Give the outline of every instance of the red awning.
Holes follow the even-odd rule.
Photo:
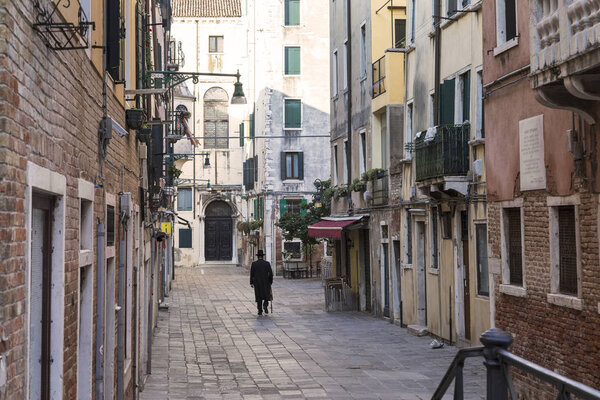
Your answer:
[[[328,238],[340,240],[341,238],[342,229],[347,226],[358,221],[355,219],[350,219],[346,220],[339,220],[335,221],[329,220],[323,220],[308,227],[308,235],[312,237],[319,238]]]

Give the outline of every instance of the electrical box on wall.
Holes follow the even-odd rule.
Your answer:
[[[121,215],[127,218],[129,218],[131,214],[131,194],[129,193],[122,193],[120,196],[120,211]]]

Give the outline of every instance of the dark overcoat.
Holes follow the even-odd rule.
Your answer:
[[[270,300],[271,292],[271,285],[273,281],[273,275],[270,263],[261,259],[253,262],[251,266],[250,275],[250,285],[254,285],[255,297],[256,302],[267,300]]]

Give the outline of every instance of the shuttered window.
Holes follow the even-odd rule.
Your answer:
[[[124,72],[124,53],[125,49],[124,40],[125,36],[124,23],[124,3],[120,0],[113,0],[106,3],[106,65],[106,69],[108,73],[114,81],[122,81]]]
[[[113,206],[107,205],[106,224],[106,246],[114,246],[115,236],[115,209]]]
[[[287,207],[287,200],[285,199],[280,199],[280,217],[284,215],[286,211]]]
[[[561,293],[577,295],[577,251],[575,217],[575,206],[557,206],[559,246],[559,264],[560,274],[559,289]]]
[[[506,41],[513,39],[517,36],[516,17],[516,0],[505,0],[505,13],[506,23],[505,27],[506,37]]]
[[[284,129],[300,129],[302,126],[302,105],[301,100],[293,99],[284,99]]]
[[[192,211],[192,188],[179,188],[177,196],[177,211]]]
[[[244,124],[242,121],[239,126],[239,143],[240,147],[243,147],[244,145],[244,133],[245,135],[244,128]]]
[[[520,208],[509,208],[505,210],[505,222],[508,226],[506,227],[507,239],[507,247],[508,263],[510,279],[510,284],[514,285],[523,286],[522,251],[521,216],[521,212]]]
[[[204,148],[228,148],[228,132],[229,128],[228,107],[228,96],[225,90],[218,87],[210,88],[205,94],[204,99]]]
[[[300,24],[300,0],[285,0],[285,26],[296,26]]]
[[[179,232],[179,248],[192,248],[192,229],[180,229]]]
[[[284,48],[285,68],[285,75],[300,75],[301,69],[301,48],[297,46],[287,46]]]
[[[455,100],[455,79],[451,79],[449,80],[445,80],[440,86],[440,125],[454,124]]]

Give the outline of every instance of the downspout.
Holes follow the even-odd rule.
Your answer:
[[[119,260],[118,283],[118,320],[117,335],[118,339],[117,348],[118,352],[117,365],[117,399],[119,400],[123,399],[124,389],[124,358],[125,336],[124,328],[125,322],[125,267],[127,251],[126,240],[126,219],[121,215],[120,226],[120,233],[121,239],[119,242]]]
[[[138,306],[138,274],[140,253],[138,249],[138,257],[137,264],[134,265],[133,270],[132,285],[133,283],[132,298],[133,303],[132,308],[133,316],[132,335],[134,339],[132,343],[132,365],[133,387],[133,399],[138,400],[138,360],[138,344],[140,343],[140,339],[138,336]],[[139,242],[142,243],[144,242],[138,238]]]
[[[347,0],[347,36],[348,44],[346,47],[347,51],[346,58],[347,56],[346,64],[348,84],[347,120],[347,146],[346,150],[347,170],[347,184],[349,185],[352,181],[352,161],[351,163],[352,147],[352,71],[351,62],[352,58],[351,31],[352,26],[351,21],[351,0]],[[351,194],[349,191],[348,198],[350,207],[351,201]]]
[[[434,10],[433,14],[436,19],[435,24],[435,29],[434,38],[435,42],[434,55],[434,102],[433,106],[434,126],[440,125],[440,117],[439,113],[440,109],[440,85],[441,81],[440,77],[441,69],[440,65],[441,53],[441,0],[435,0],[434,5]]]
[[[96,270],[97,274],[96,303],[96,341],[95,352],[96,356],[95,369],[95,393],[97,399],[104,399],[103,386],[103,364],[104,322],[104,292],[105,284],[104,277],[105,265],[104,244],[105,237],[104,224],[98,222],[97,229],[97,266]]]
[[[153,322],[153,312],[154,290],[154,281],[155,259],[156,253],[155,249],[156,243],[152,234],[151,236],[151,260],[149,293],[148,311],[147,334],[147,374],[151,374],[152,360],[152,344]]]

